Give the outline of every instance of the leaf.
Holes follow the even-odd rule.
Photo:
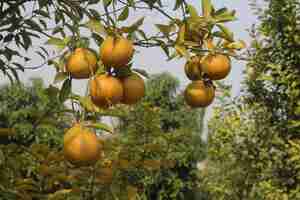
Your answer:
[[[50,17],[49,13],[43,10],[39,9],[40,10],[35,10],[34,13],[35,13],[42,16],[46,18],[50,18]]]
[[[175,6],[174,6],[173,10],[177,10],[183,3],[185,1],[181,0],[176,0]]]
[[[42,30],[39,24],[34,21],[35,20],[27,19],[29,20],[25,20],[25,23],[29,25],[31,28],[32,29],[41,32],[39,31],[43,31]]]
[[[212,9],[212,5],[211,0],[202,0],[202,13],[205,18],[207,18],[211,16]]]
[[[165,35],[163,36],[169,36],[169,35],[173,28],[173,25],[169,25],[159,24],[155,24],[155,25],[160,31],[161,32]]]
[[[83,97],[79,96],[74,98],[77,99],[80,103],[83,108],[90,112],[98,112],[100,111],[99,108],[95,105],[94,104],[91,100],[90,97]]]
[[[222,23],[236,20],[237,18],[235,16],[235,11],[232,11],[230,12],[226,10],[227,11],[222,12],[218,14],[213,17],[216,23]]]
[[[102,21],[95,20],[93,19],[89,21],[84,25],[92,31],[104,36],[108,35],[107,34],[105,29],[101,22]]]
[[[46,43],[46,44],[55,46],[57,48],[60,50],[64,49],[66,46],[66,45],[63,39],[58,38],[54,37],[51,37]]]
[[[225,39],[226,39],[231,42],[234,42],[234,37],[232,32],[226,27],[222,24],[217,24],[218,28],[220,29],[223,34],[220,35]]]
[[[142,25],[144,21],[144,17],[143,17],[139,19],[134,23],[130,26],[128,27],[122,27],[121,30],[126,33],[132,33],[138,30],[138,28]]]
[[[177,54],[181,56],[181,57],[185,57],[188,61],[189,57],[190,57],[188,52],[185,46],[183,45],[176,44],[175,47]]]
[[[84,126],[89,127],[99,129],[106,131],[110,133],[114,133],[112,128],[106,124],[104,123],[99,122],[95,123],[89,123]]]
[[[176,43],[177,44],[183,44],[185,40],[186,25],[184,23],[180,28],[177,36]]]
[[[187,11],[188,9],[189,14],[191,17],[192,18],[198,18],[199,17],[196,9],[194,6],[189,4],[187,7]]]
[[[71,92],[71,89],[72,83],[71,79],[66,79],[63,84],[62,87],[61,91],[60,89],[59,100],[62,102],[64,102],[69,96]]]
[[[138,68],[133,68],[132,71],[134,71],[138,73],[146,78],[149,78],[149,74],[145,71],[147,70],[137,69]]]
[[[232,49],[239,50],[246,48],[246,43],[244,41],[240,40],[238,41],[237,41],[230,43],[226,45],[226,48]]]
[[[112,3],[112,0],[103,0],[103,4],[106,8],[107,7]]]
[[[129,7],[125,7],[121,13],[118,17],[117,21],[118,20],[119,21],[123,21],[127,19],[129,15]]]
[[[59,83],[63,81],[67,78],[68,78],[68,73],[63,72],[60,72],[56,73],[54,80],[53,84],[54,83],[55,84]]]

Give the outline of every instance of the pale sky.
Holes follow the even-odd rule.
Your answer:
[[[144,69],[151,74],[167,71],[180,79],[182,89],[188,83],[188,79],[185,77],[183,69],[185,61],[184,59],[175,59],[168,62],[166,57],[160,48],[137,48],[137,52],[134,57],[134,67]],[[236,10],[238,20],[229,24],[228,25],[235,34],[236,39],[241,39],[249,43],[250,39],[247,30],[252,24],[256,22],[256,18],[250,8],[247,0],[212,0],[216,8],[226,7],[231,10],[232,9]],[[151,12],[143,10],[138,12],[131,12],[129,21],[137,19],[145,14],[146,18],[143,27],[146,32],[152,33],[157,30],[154,26],[155,23],[164,23],[166,19],[157,12]],[[37,70],[29,70],[24,73],[20,73],[21,81],[27,82],[32,77],[42,77],[47,85],[51,84],[54,80],[55,72],[54,68],[46,65],[44,67]],[[244,62],[233,60],[233,66],[230,74],[225,81],[233,86],[232,94],[235,96],[239,94],[240,87],[240,83],[242,79],[242,72],[245,66]],[[73,88],[74,92],[83,94],[85,90],[86,81],[80,80],[78,81],[74,81]],[[163,4],[170,7],[165,8],[169,14],[174,15],[175,13],[171,10],[174,5],[174,0],[164,0]],[[188,3],[192,4],[200,11],[201,0],[187,0]],[[39,65],[42,61],[37,55],[35,60],[34,58],[32,65]],[[7,82],[7,79],[1,74],[1,83]],[[98,51],[97,46],[91,47]]]

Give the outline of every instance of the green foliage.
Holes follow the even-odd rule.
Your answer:
[[[204,110],[191,110],[184,102],[182,94],[178,92],[179,81],[167,73],[152,76],[147,82],[146,88],[146,95],[142,103],[135,106],[123,117],[119,128],[124,138],[124,145],[127,147],[125,151],[127,156],[131,159],[147,159],[160,161],[161,169],[155,175],[144,170],[137,172],[137,177],[141,177],[136,184],[142,184],[145,189],[145,199],[180,199],[191,198],[195,194],[194,190],[198,181],[196,174],[197,170],[196,165],[198,161],[203,159],[205,147],[200,137],[204,114]],[[173,161],[175,165],[170,169],[167,161]],[[128,175],[133,176],[130,172]]]
[[[48,130],[51,134],[47,135],[46,140],[41,139],[39,129],[34,130],[29,135],[36,139],[24,144],[19,141],[25,139],[27,130],[18,130],[15,137],[17,142],[10,140],[10,144],[0,145],[0,199],[39,199],[43,200],[62,199],[78,200],[83,199],[113,199],[130,200],[139,199],[195,199],[195,189],[199,181],[197,174],[197,162],[204,158],[204,150],[205,146],[200,139],[200,126],[203,120],[203,110],[191,110],[185,105],[181,94],[177,92],[178,81],[169,74],[165,73],[160,75],[156,75],[147,82],[148,92],[143,101],[134,106],[120,106],[106,112],[114,113],[117,109],[119,120],[111,136],[106,136],[101,132],[99,136],[99,141],[103,146],[103,156],[94,166],[78,168],[65,161],[60,145],[53,145],[62,142],[62,130],[66,128],[65,123],[61,123],[68,115],[64,112],[62,116],[55,113],[64,107],[59,103],[59,95],[54,88],[44,90],[41,81],[34,81],[32,87],[28,87],[17,85],[5,88],[5,106],[14,113],[15,106],[26,111],[28,118],[22,118],[22,123],[35,124],[35,120],[30,114],[33,109],[37,113],[47,113],[47,118],[57,121],[56,125]],[[89,128],[98,128],[97,124],[89,124]],[[158,98],[161,91],[166,91],[164,96]],[[162,89],[156,89],[158,84]],[[167,116],[171,117],[166,123]],[[17,115],[17,119],[24,117]],[[88,119],[90,113],[86,113]],[[180,118],[173,116],[178,114]]]
[[[61,145],[63,130],[68,122],[68,120],[65,114],[66,108],[58,101],[58,93],[51,93],[50,90],[45,90],[42,80],[38,79],[32,81],[32,86],[28,87],[21,84],[14,84],[5,86],[1,88],[0,101],[0,128],[2,131],[2,143],[9,143],[13,142],[17,144],[28,145],[35,143],[41,143],[51,145]]]
[[[210,123],[210,135],[208,151],[209,165],[200,175],[205,179],[202,183],[203,190],[209,193],[210,199],[259,200],[300,199],[299,136],[299,116],[298,109],[300,96],[299,89],[300,81],[299,76],[300,72],[299,68],[300,58],[298,35],[300,30],[297,24],[299,23],[300,5],[296,0],[283,1],[277,0],[268,1],[266,9],[261,15],[262,24],[252,31],[253,41],[249,54],[250,60],[247,67],[247,78],[244,84],[246,88],[240,100],[223,102],[216,110],[213,118]]]

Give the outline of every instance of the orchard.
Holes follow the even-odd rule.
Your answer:
[[[216,7],[211,0],[188,1],[184,0],[171,1],[172,9],[162,0],[12,0],[0,3],[0,44],[0,69],[10,83],[1,89],[0,100],[0,199],[10,200],[17,199],[79,199],[85,200],[100,199],[156,200],[185,199],[215,200],[224,199],[261,199],[272,200],[300,198],[299,159],[299,85],[299,13],[300,4],[297,0],[285,1],[267,1],[263,11],[253,1],[249,0],[253,10],[258,13],[261,23],[249,32],[252,38],[245,52],[246,42],[236,37],[235,30],[231,30],[228,24],[237,20],[235,8]],[[159,48],[167,61],[184,60],[179,76],[183,76],[189,81],[180,92],[177,79],[166,73],[154,75],[138,67],[135,60],[137,54],[147,48]],[[241,87],[245,90],[236,101],[229,97],[229,87],[223,83],[234,69],[233,61],[247,61],[246,75]],[[46,86],[41,79],[33,81],[31,86],[26,86],[20,79],[21,75],[42,68],[53,68],[56,74],[53,82]],[[214,103],[215,107],[208,129],[208,142],[202,141],[199,135],[204,133],[204,116],[207,107]],[[137,15],[140,11],[155,12],[163,20],[157,24],[150,24],[146,16]],[[74,93],[74,82],[80,82],[84,95]],[[146,31],[146,26],[156,27],[154,31]],[[42,62],[38,65],[33,65],[37,60]],[[150,54],[143,59],[152,59]],[[199,163],[206,166],[199,169]]]

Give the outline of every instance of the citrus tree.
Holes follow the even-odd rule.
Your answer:
[[[216,109],[215,116],[210,123],[209,158],[208,167],[202,172],[207,181],[203,185],[211,195],[211,199],[250,199],[254,200],[300,199],[299,172],[299,95],[299,65],[300,61],[299,52],[299,10],[300,6],[299,1],[268,1],[265,9],[260,14],[261,24],[252,31],[253,41],[249,53],[249,60],[246,72],[247,78],[244,83],[245,89],[242,97],[234,102],[228,100],[226,104]]]
[[[188,152],[181,150],[190,144],[189,138],[182,139],[183,135],[197,131],[182,130],[180,119],[165,117],[172,111],[182,108],[183,101],[191,108],[205,107],[211,104],[215,97],[215,81],[223,79],[231,72],[231,59],[241,58],[236,52],[245,46],[244,42],[236,39],[232,31],[226,27],[225,23],[235,20],[235,12],[225,8],[215,9],[210,0],[201,1],[202,12],[198,12],[195,5],[189,4],[184,0],[175,1],[172,9],[165,8],[162,1],[135,0],[87,0],[77,1],[61,0],[57,1],[39,0],[1,1],[0,26],[3,33],[1,37],[0,66],[3,73],[13,82],[19,78],[19,71],[32,70],[44,67],[54,67],[57,73],[54,82],[46,90],[55,95],[55,103],[68,105],[72,111],[68,116],[72,118],[63,140],[63,152],[57,147],[52,148],[48,145],[34,143],[23,151],[15,145],[10,145],[3,150],[1,162],[5,179],[10,189],[3,193],[5,199],[50,199],[65,198],[74,199],[121,198],[134,199],[138,197],[145,199],[157,198],[170,199],[183,198],[182,189],[186,190],[192,188],[191,181],[184,182],[185,178],[176,178],[181,167],[187,172],[186,167],[194,168],[193,145]],[[135,67],[134,56],[139,48],[160,47],[168,59],[182,58],[187,60],[183,70],[191,82],[180,97],[171,103],[166,103],[166,99],[151,99],[157,94],[142,101],[146,93],[145,80],[148,76],[147,72]],[[151,186],[161,178],[160,173],[169,171],[160,171],[161,164],[158,158],[167,156],[162,167],[168,169],[174,167],[174,162],[179,163],[176,169],[165,181],[176,180],[175,184],[170,184],[164,192],[155,197],[151,197],[163,184],[150,191],[147,186]],[[166,19],[160,24],[155,24],[156,30],[153,34],[143,31],[147,16],[143,16],[135,21],[130,19],[139,9],[156,12]],[[101,119],[106,116],[118,117],[117,123],[121,123],[126,116],[140,114],[141,120],[127,131],[132,133],[124,138],[122,133],[129,124],[122,128],[106,125]],[[182,152],[172,156],[176,160],[168,159],[168,150],[155,154],[155,148],[147,152],[144,146],[149,138],[148,134],[156,137],[154,146],[161,143]],[[72,92],[72,83],[75,79],[79,80],[86,79],[86,94],[81,96]],[[132,164],[126,159],[115,159],[123,153],[137,156]],[[129,169],[138,170],[140,166],[147,170],[143,180]],[[30,61],[35,61],[36,56],[41,57],[41,64],[33,67]],[[159,112],[155,109],[161,102],[165,106],[166,112]],[[183,118],[189,125],[197,115],[192,114],[192,118]],[[144,105],[135,110],[131,107],[140,102]],[[110,133],[114,137],[104,138],[105,133]],[[17,165],[13,166],[14,160],[23,160]],[[142,138],[138,135],[137,130],[141,131]],[[6,129],[11,130],[11,126],[5,125]],[[44,116],[39,116],[38,121],[42,120]],[[173,134],[162,134],[165,132],[173,132]],[[185,106],[182,112],[188,112]],[[183,145],[174,145],[181,141]],[[180,163],[177,159],[182,159]]]

